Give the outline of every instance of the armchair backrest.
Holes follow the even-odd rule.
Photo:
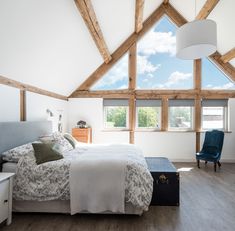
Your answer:
[[[211,131],[207,131],[205,135],[205,138],[202,150],[202,152],[211,153],[211,154],[216,153],[217,153],[221,154],[223,145],[224,137],[224,132],[222,131],[217,130],[213,130]]]

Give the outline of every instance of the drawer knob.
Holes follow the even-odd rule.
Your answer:
[[[8,200],[4,200],[4,203],[8,203]]]

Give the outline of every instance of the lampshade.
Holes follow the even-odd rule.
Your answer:
[[[208,56],[212,54],[216,51],[217,43],[217,33],[216,24],[214,21],[206,19],[207,20],[196,20],[185,24],[178,29],[176,33],[176,56],[181,59],[197,59],[202,58]]]

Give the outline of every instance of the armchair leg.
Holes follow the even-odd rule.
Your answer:
[[[214,170],[216,173],[217,162],[214,162]]]
[[[200,160],[197,160],[197,167],[200,168]]]
[[[205,164],[207,164],[207,161],[205,161]]]
[[[221,165],[221,164],[218,160],[218,162],[217,162],[220,169]]]

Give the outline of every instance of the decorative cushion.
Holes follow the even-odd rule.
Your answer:
[[[41,143],[33,143],[32,145],[34,149],[34,153],[36,160],[37,165],[51,161],[53,161],[58,160],[63,158],[63,155],[62,155],[53,149],[53,145],[49,144]]]
[[[68,140],[65,139],[61,133],[57,132],[53,133],[52,135],[40,137],[40,141],[42,141],[44,143],[49,144],[53,144],[51,143],[55,144],[56,143],[60,145],[60,152],[63,152],[70,151],[74,148],[73,147]]]
[[[74,148],[78,145],[78,141],[70,134],[69,133],[65,133],[64,136],[64,138],[68,140],[69,142],[73,147]]]
[[[17,163],[21,157],[22,157],[34,151],[32,144],[33,143],[28,143],[23,145],[22,145],[9,150],[4,152],[3,154],[2,152],[2,159],[9,162],[13,162]],[[40,141],[36,141],[34,142],[38,142]]]

